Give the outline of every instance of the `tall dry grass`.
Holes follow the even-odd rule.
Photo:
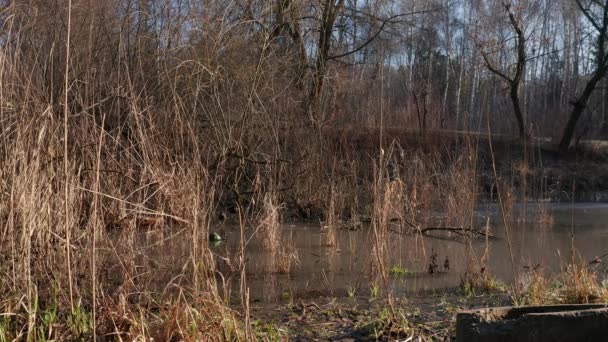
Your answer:
[[[1,264],[2,312],[6,314],[0,332],[1,339],[93,339],[110,334],[129,340],[154,338],[158,340],[187,339],[243,338],[243,325],[219,294],[213,258],[208,247],[209,226],[230,172],[220,172],[231,160],[217,151],[227,151],[236,127],[218,127],[208,131],[204,126],[218,122],[224,113],[219,107],[202,108],[197,95],[219,85],[209,67],[190,60],[172,65],[158,65],[151,75],[142,69],[149,61],[145,51],[125,51],[123,37],[112,36],[98,44],[93,40],[104,35],[87,19],[109,9],[101,4],[85,10],[83,2],[75,1],[67,10],[73,21],[41,35],[53,44],[31,38],[42,31],[45,23],[25,20],[28,8],[16,5],[4,8],[3,44],[0,53],[0,198]],[[142,233],[151,229],[186,232],[191,238],[182,252],[188,256],[180,271],[165,284],[157,285],[158,265],[146,262],[140,242]],[[117,59],[104,59],[117,43]],[[207,98],[223,102],[216,88]],[[89,37],[80,35],[82,26],[89,28]],[[63,12],[56,8],[47,14],[60,16]],[[46,8],[47,4],[37,3],[38,9]],[[43,18],[38,12],[32,19]]]
[[[472,213],[479,193],[478,152],[474,142],[458,138],[445,143],[430,134],[411,136],[407,130],[347,129],[329,119],[313,128],[303,107],[307,94],[308,71],[294,70],[294,61],[285,57],[284,45],[269,32],[252,28],[253,20],[234,23],[222,19],[239,5],[215,3],[204,9],[194,7],[183,17],[125,6],[123,1],[92,2],[79,0],[50,2],[38,0],[12,2],[0,10],[0,283],[3,318],[0,337],[8,339],[65,339],[76,336],[85,340],[112,333],[126,340],[154,338],[160,340],[250,339],[245,261],[246,255],[245,229],[257,229],[261,243],[277,262],[274,271],[288,274],[298,263],[297,248],[280,231],[283,219],[325,219],[328,229],[326,244],[336,248],[336,230],[343,224],[359,227],[371,223],[372,269],[386,285],[387,242],[395,225],[415,229],[432,224],[428,211],[445,213],[441,224],[462,227],[472,224]],[[236,209],[239,214],[241,247],[233,266],[241,275],[241,296],[245,319],[243,323],[229,307],[229,298],[207,240],[218,210]],[[340,102],[338,90],[325,95],[319,107],[328,109],[319,117],[327,117],[354,104]],[[167,251],[166,264],[150,259],[146,252],[168,248],[171,239],[181,240],[180,258]],[[171,16],[162,28],[150,24],[155,15]],[[360,121],[375,121],[371,114]],[[377,101],[371,96],[361,102]]]

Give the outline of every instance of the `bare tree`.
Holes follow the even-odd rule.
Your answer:
[[[509,90],[509,96],[512,103],[514,115],[518,126],[520,139],[525,137],[525,124],[520,101],[519,90],[524,73],[527,59],[526,54],[526,38],[522,26],[513,13],[509,4],[503,3],[503,6],[508,16],[510,25],[515,34],[515,45],[517,52],[517,59],[515,65],[515,70],[512,74],[508,71],[502,70],[493,63],[490,58],[490,53],[486,50],[482,44],[478,44],[486,67],[488,70],[502,79],[508,84]]]
[[[344,0],[325,0],[322,5],[322,13],[318,30],[319,32],[315,65],[315,72],[313,78],[313,85],[310,91],[309,98],[309,113],[311,121],[315,122],[313,112],[316,108],[317,101],[322,90],[326,72],[326,67],[329,56],[331,40],[334,29],[334,25],[337,18],[344,5]]]
[[[587,82],[583,91],[575,100],[571,102],[573,106],[569,119],[564,129],[558,148],[563,153],[567,151],[569,147],[574,134],[577,123],[583,113],[592,94],[601,80],[606,74],[608,70],[608,52],[606,47],[608,35],[608,0],[591,0],[583,2],[580,0],[575,0],[580,10],[592,26],[597,33],[594,44],[595,50],[595,68],[591,75],[591,77]]]

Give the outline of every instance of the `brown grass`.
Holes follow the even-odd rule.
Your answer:
[[[599,283],[597,272],[590,269],[588,264],[582,263],[577,264],[571,264],[566,267],[562,271],[560,278],[562,282],[559,293],[561,302],[566,303],[581,303],[604,302],[608,297],[608,290]]]
[[[257,237],[263,249],[274,254],[278,252],[281,246],[282,236],[281,236],[279,207],[271,195],[267,195],[264,199],[259,225]]]
[[[564,266],[558,274],[552,274],[539,267],[530,270],[521,277],[520,281],[523,291],[523,304],[528,305],[553,304],[601,303],[608,300],[608,289],[598,280],[598,272],[595,268],[594,264],[581,261],[577,262],[571,262]]]
[[[394,226],[411,228],[428,225],[425,214],[431,210],[445,214],[444,225],[469,226],[480,189],[477,140],[468,135],[412,131],[409,127],[375,128],[375,83],[357,82],[349,104],[339,98],[351,84],[342,80],[340,91],[329,89],[319,105],[323,113],[309,113],[304,110],[310,73],[297,69],[281,48],[278,40],[252,28],[256,21],[247,19],[237,25],[223,21],[227,9],[215,3],[202,13],[194,9],[185,17],[168,19],[161,33],[146,9],[117,16],[119,2],[88,2],[72,0],[69,11],[64,2],[32,1],[26,5],[20,1],[0,9],[0,197],[0,301],[4,315],[0,322],[0,340],[95,339],[95,335],[114,334],[125,340],[251,340],[245,265],[246,255],[245,231],[255,231],[262,246],[276,261],[273,272],[290,273],[299,263],[297,248],[281,234],[282,217],[316,220],[325,216],[327,228],[326,245],[337,248],[336,229],[345,222],[357,227],[370,222],[372,272],[386,284],[387,242]],[[209,248],[208,233],[218,210],[238,208],[241,246],[236,260],[229,260],[232,272],[241,272],[242,317],[228,307],[229,293]],[[593,273],[575,267],[564,272],[567,299],[592,300],[601,295],[592,293]],[[166,240],[181,239],[180,258],[167,255],[162,265],[148,257],[149,250],[167,248]],[[350,107],[374,126],[356,127],[345,117],[342,127],[331,120],[331,115]],[[361,112],[354,101],[367,90],[371,94],[360,101],[370,108]],[[308,115],[326,118],[322,125],[310,125]],[[188,30],[201,33],[197,38],[179,36]],[[518,172],[529,174],[522,163]],[[471,279],[474,284],[488,281]]]

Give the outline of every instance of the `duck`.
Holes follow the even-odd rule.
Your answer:
[[[220,234],[216,232],[213,232],[209,234],[209,240],[212,242],[218,242],[223,240]]]

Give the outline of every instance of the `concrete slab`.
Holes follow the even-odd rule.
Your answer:
[[[608,341],[608,304],[581,304],[579,305],[564,305],[517,307],[500,307],[469,310],[457,314],[456,341],[461,342],[577,342]]]

